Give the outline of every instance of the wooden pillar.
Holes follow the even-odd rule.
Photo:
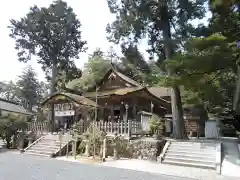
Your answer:
[[[132,111],[134,120],[138,119],[137,118],[137,114],[136,103],[134,101],[133,106],[133,107]]]
[[[104,108],[100,108],[100,115],[99,116],[100,120],[104,120]]]
[[[120,120],[123,121],[124,119],[123,120],[124,116],[124,107],[123,102],[121,102],[120,107]]]
[[[153,104],[151,100],[151,113],[153,113],[154,104]]]
[[[128,119],[128,113],[129,105],[127,103],[125,106],[125,120],[127,123]]]
[[[115,121],[114,120],[114,106],[112,105],[110,109],[111,118],[111,122]]]

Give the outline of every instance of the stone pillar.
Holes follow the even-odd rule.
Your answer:
[[[89,141],[90,140],[84,140],[85,144],[85,151],[84,155],[88,157],[89,157],[90,153],[89,150],[90,152]]]
[[[33,142],[33,137],[29,137],[28,140],[28,146],[30,146]]]
[[[15,149],[16,148],[17,140],[17,136],[14,134],[12,137],[12,148]]]
[[[77,144],[77,140],[75,138],[72,142],[72,150],[74,158],[75,160],[76,158],[76,152]]]
[[[19,138],[18,149],[22,152],[23,152],[24,146],[24,135],[21,133],[19,136]]]
[[[104,137],[103,144],[103,152],[102,161],[105,162],[106,158],[107,145],[106,141],[107,143],[107,139],[105,138]]]

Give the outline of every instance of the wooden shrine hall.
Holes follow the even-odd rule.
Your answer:
[[[110,127],[120,125],[120,123],[126,123],[122,126],[126,127],[128,122],[135,123],[135,127],[141,128],[141,118],[139,112],[144,111],[154,113],[163,118],[167,114],[171,113],[171,105],[169,101],[169,93],[167,88],[151,88],[145,87],[128,77],[112,68],[105,75],[99,83],[89,91],[81,94],[76,94],[65,92],[57,92],[46,99],[42,104],[43,107],[50,108],[52,104],[54,105],[55,115],[55,124],[61,127],[67,122],[69,128],[75,123],[81,121],[91,121],[95,120],[95,117],[90,115],[88,117],[84,116],[90,111],[95,112],[97,107],[97,121],[103,123],[98,126],[110,126],[107,131],[117,131]]]

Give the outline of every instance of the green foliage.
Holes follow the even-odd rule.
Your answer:
[[[19,95],[20,97],[20,94],[16,85],[13,81],[8,81],[10,82],[1,82],[2,86],[1,84],[0,94],[0,97],[7,100],[16,102],[20,102]]]
[[[38,81],[37,76],[35,72],[31,66],[27,66],[23,71],[18,80],[16,83],[16,85],[18,89],[19,94],[19,98],[25,106],[27,108],[31,111],[33,106],[38,106],[43,97],[42,96],[42,84]]]
[[[219,34],[214,34],[205,38],[195,38],[190,40],[186,43],[186,47],[187,51],[183,54],[181,54],[166,62],[166,66],[176,72],[176,75],[174,76],[162,78],[161,83],[170,86],[174,84],[182,86],[182,95],[185,106],[190,106],[194,104],[204,104],[210,113],[219,114],[232,109],[232,103],[233,97],[236,78],[236,66],[240,50],[236,48],[236,43],[228,43],[227,38]]]
[[[8,114],[8,116],[0,117],[0,137],[7,142],[7,147],[10,148],[11,144],[11,139],[12,137],[17,135],[18,134],[18,130],[25,130],[23,129],[27,128],[27,123],[24,116],[13,114]]]
[[[204,4],[207,0],[197,1],[192,1],[188,0],[184,1],[180,0],[158,1],[152,0],[148,1],[134,0],[121,1],[115,0],[108,0],[108,5],[110,10],[116,17],[115,21],[107,26],[108,40],[117,44],[121,43],[123,48],[139,44],[142,39],[146,39],[148,44],[148,52],[153,60],[155,58],[160,66],[164,60],[172,58],[173,53],[181,50],[183,43],[188,37],[195,36],[201,36],[204,28],[203,26],[195,27],[191,22],[192,20],[201,19],[205,16],[205,10]],[[176,117],[176,127],[174,124],[174,132],[176,137],[181,138],[183,132],[183,128],[182,106],[180,92],[178,86],[175,85],[171,87],[174,89],[172,97],[172,103],[174,103],[172,111],[177,114],[172,117]],[[171,76],[176,73],[162,66],[163,70]],[[172,28],[175,31],[171,31]]]
[[[150,135],[158,134],[162,132],[163,132],[164,126],[164,120],[155,115],[153,115],[149,121],[149,131]]]
[[[93,56],[89,57],[88,62],[84,64],[83,73],[82,77],[78,79],[76,79],[68,83],[67,87],[71,89],[80,90],[78,89],[83,90],[85,91],[94,86],[102,79],[107,71],[111,68],[111,64],[110,60],[105,57],[104,56],[103,52],[99,49],[95,49],[97,50],[93,52]]]
[[[67,75],[72,76],[73,72],[78,71],[73,60],[79,58],[79,53],[85,50],[84,45],[85,47],[86,41],[81,41],[81,33],[80,29],[81,25],[80,21],[77,18],[72,8],[68,6],[66,2],[59,0],[52,3],[49,7],[45,8],[46,7],[40,8],[36,6],[31,7],[29,12],[24,17],[19,20],[10,19],[11,26],[7,27],[11,30],[10,37],[15,40],[16,50],[18,50],[18,57],[20,62],[26,62],[31,59],[31,55],[36,55],[38,58],[37,62],[42,65],[41,66],[48,77],[51,72],[52,86],[52,91],[55,91],[56,82],[56,78],[59,72],[65,71]],[[77,74],[78,77],[80,75],[79,72]]]
[[[19,103],[20,104],[31,111],[33,106],[39,106],[40,102],[47,96],[48,89],[47,84],[43,83],[45,82],[40,82],[37,78],[36,72],[33,70],[31,66],[27,66],[18,78],[16,82],[11,81],[7,82],[2,82],[2,87],[0,91],[0,97],[7,100]]]
[[[91,124],[84,134],[81,137],[82,140],[78,148],[79,153],[81,154],[85,152],[85,147],[87,142],[88,143],[90,152],[89,150],[90,155],[93,155],[94,153],[94,145],[96,149],[96,153],[99,154],[100,152],[100,147],[102,143],[103,138],[105,134],[98,128],[92,124]],[[86,140],[88,141],[83,141]]]
[[[161,32],[166,28],[166,22],[170,21],[172,28],[176,30],[173,34],[174,39],[179,43],[179,40],[183,40],[192,35],[199,35],[199,30],[203,28],[201,26],[197,29],[192,25],[190,21],[196,19],[200,19],[204,17],[205,10],[204,6],[205,0],[193,2],[194,1],[179,1],[181,0],[159,1],[152,0],[148,1],[132,0],[118,2],[117,0],[108,0],[109,9],[112,13],[116,15],[116,21],[115,21],[107,26],[107,31],[109,40],[117,44],[122,42],[123,46],[138,43],[142,39],[147,38],[149,48],[148,52],[152,55],[157,55],[158,60],[165,60],[164,56],[163,41],[162,42],[163,37]]]

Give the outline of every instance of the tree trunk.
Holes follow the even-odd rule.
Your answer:
[[[57,70],[57,64],[54,60],[52,67],[52,72],[51,87],[51,91],[50,93],[52,94],[56,92],[56,86]],[[51,132],[55,131],[54,125],[55,123],[54,118],[55,120],[54,116],[55,118],[54,111],[54,104],[51,104],[51,118],[50,120]]]
[[[172,109],[173,129],[173,134],[175,138],[180,139],[184,137],[184,126],[183,111],[182,107],[180,91],[178,86],[173,86],[171,89],[171,105]],[[173,49],[171,39],[172,41],[171,37],[170,24],[168,16],[168,9],[166,8],[164,19],[162,22],[163,22],[163,39],[165,43],[164,46],[166,55],[166,59],[171,59],[173,55]],[[170,71],[172,70],[168,70],[168,75],[170,76],[174,74],[175,73]]]
[[[56,85],[57,71],[57,63],[53,62],[52,68],[52,72],[51,87],[51,94],[55,93],[56,91]]]
[[[240,68],[238,64],[237,72],[237,76],[236,87],[235,92],[233,105],[233,109],[235,113],[239,113],[239,104],[240,90]]]

